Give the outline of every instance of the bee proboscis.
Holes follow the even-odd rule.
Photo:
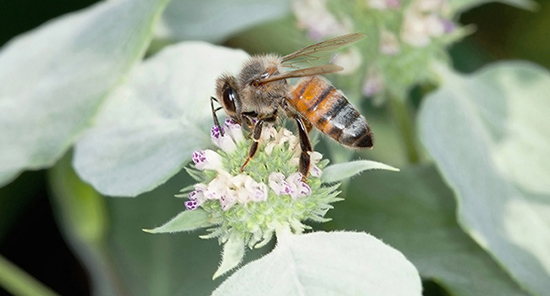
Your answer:
[[[366,36],[361,33],[353,33],[326,40],[309,46],[288,55],[281,57],[274,55],[257,55],[248,59],[237,76],[223,74],[216,81],[216,98],[211,98],[214,123],[220,126],[215,112],[221,108],[214,109],[213,101],[218,101],[222,106],[227,116],[235,122],[248,127],[252,132],[253,143],[250,148],[248,155],[242,166],[241,172],[254,156],[258,148],[264,123],[275,122],[282,112],[297,123],[301,149],[299,169],[304,179],[308,176],[312,148],[308,133],[313,126],[345,146],[357,148],[373,148],[372,134],[366,120],[349,102],[342,92],[338,90],[327,80],[319,75],[341,71],[342,67],[331,64],[327,64],[286,71],[284,69],[297,68],[296,64],[308,64],[312,61],[319,59],[319,55],[326,54],[358,41]],[[288,78],[300,78],[293,86],[288,83]]]

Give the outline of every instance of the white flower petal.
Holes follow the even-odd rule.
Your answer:
[[[206,149],[208,150],[200,150],[193,153],[192,159],[195,164],[195,167],[200,170],[218,170],[223,169],[223,160],[221,156],[216,152],[212,150]]]

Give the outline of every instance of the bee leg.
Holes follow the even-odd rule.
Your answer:
[[[304,122],[306,129],[308,135],[311,130],[312,128],[313,127],[311,122],[306,120]]]
[[[245,167],[248,163],[254,156],[256,153],[258,149],[259,143],[261,136],[263,125],[265,119],[260,119],[254,124],[254,129],[252,134],[253,138],[253,143],[249,150],[248,156],[244,163],[241,167],[241,172],[243,172]]]
[[[224,135],[223,129],[222,129],[218,119],[217,114],[216,112],[223,108],[222,107],[214,108],[214,101],[218,102],[216,98],[212,97],[210,98],[211,104],[211,108],[213,117],[214,125],[217,126],[222,136]]]
[[[309,172],[310,162],[310,152],[312,152],[312,148],[308,133],[311,128],[311,124],[309,121],[302,119],[299,115],[295,114],[294,118],[297,124],[299,135],[300,140],[301,152],[299,163],[299,170],[302,175],[302,179],[304,183]]]

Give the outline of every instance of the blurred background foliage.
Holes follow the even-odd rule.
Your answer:
[[[0,189],[0,254],[60,295],[112,295],[169,295],[175,291],[180,295],[206,295],[222,281],[209,280],[218,263],[220,247],[212,241],[202,241],[194,234],[150,236],[140,229],[155,226],[182,209],[181,201],[172,197],[188,180],[186,174],[180,174],[158,189],[134,199],[103,198],[74,175],[67,156],[52,169],[24,173],[11,183]],[[362,157],[377,160],[403,169],[402,173],[369,172],[354,180],[346,190],[345,196],[362,196],[366,199],[351,199],[338,204],[329,214],[335,221],[316,228],[359,230],[370,232],[401,251],[414,262],[425,279],[425,295],[475,295],[458,280],[460,275],[468,274],[473,265],[488,271],[486,276],[496,282],[477,283],[482,291],[494,290],[494,295],[516,295],[524,293],[458,226],[454,218],[456,208],[453,194],[433,167],[427,163],[425,154],[420,151],[420,158],[412,162],[401,139],[398,126],[389,115],[388,105],[377,105],[368,100],[360,100],[359,106],[375,132],[378,147],[385,148],[361,153]],[[449,48],[454,68],[462,72],[470,73],[491,62],[514,59],[529,60],[550,69],[550,1],[539,0],[536,11],[523,10],[499,3],[484,4],[460,15],[460,24],[476,26],[473,33]],[[294,16],[288,15],[231,34],[229,38],[214,40],[229,47],[242,48],[251,54],[269,52],[286,54],[311,43],[296,26]],[[0,5],[0,47],[14,37],[56,17],[91,5],[96,1],[84,0],[63,1],[1,0]],[[454,253],[446,266],[431,264],[414,256],[436,257],[446,252]],[[412,109],[418,108],[423,95],[431,88],[418,87],[411,92]],[[158,39],[153,42],[147,54],[152,54],[171,41]],[[411,204],[395,206],[403,200],[383,199],[378,197],[408,195]],[[443,272],[456,273],[455,281],[431,280]],[[442,230],[454,233],[444,245],[437,236]],[[336,150],[325,147],[331,143],[322,142],[319,150],[329,153]],[[414,207],[419,207],[429,218],[415,216]],[[263,252],[255,251],[247,255],[247,260],[258,258]],[[400,192],[389,184],[404,184]],[[430,249],[420,243],[433,242]],[[0,287],[0,294],[9,294]],[[78,196],[77,201],[66,196]],[[401,217],[391,224],[394,216]],[[370,188],[366,197],[364,187]],[[398,223],[409,220],[407,225]],[[218,25],[223,26],[223,18]]]

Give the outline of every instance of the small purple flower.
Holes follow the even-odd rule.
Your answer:
[[[221,195],[219,199],[219,201],[223,211],[227,211],[229,209],[235,204],[236,200],[234,192],[228,190],[222,194]]]
[[[195,165],[199,164],[199,165],[205,162],[206,160],[206,156],[204,152],[205,151],[197,150],[199,151],[195,151],[192,156],[192,159]]]
[[[228,118],[226,118],[224,125],[225,129],[231,137],[235,143],[243,142],[245,138],[244,138],[241,126],[233,121],[232,119]]]
[[[287,178],[287,182],[289,183],[293,190],[293,193],[290,194],[293,199],[295,199],[299,197],[306,196],[311,194],[311,188],[306,183],[301,180],[303,180],[303,176],[301,173],[297,172],[297,173],[292,174]]]
[[[305,196],[310,195],[312,191],[310,186],[306,183],[305,182],[301,182],[300,194],[301,196]]]
[[[222,158],[219,154],[212,150],[206,149],[208,150],[198,150],[193,153],[192,158],[196,168],[200,170],[218,170],[223,169],[223,162]]]
[[[285,194],[290,195],[292,191],[293,191],[291,186],[285,181],[285,177],[282,173],[274,172],[270,174],[268,183],[270,188],[278,195],[282,195]]]
[[[249,184],[248,188],[251,194],[250,199],[252,201],[257,202],[266,201],[268,196],[267,190],[267,186],[263,183],[253,182]]]
[[[278,195],[290,195],[294,199],[302,196],[306,196],[311,194],[311,189],[308,184],[302,181],[302,174],[297,172],[297,173],[292,174],[285,179],[283,173],[271,173],[269,177],[269,187]]]
[[[188,198],[190,200],[195,201],[197,200],[197,196],[198,192],[197,190],[193,190],[195,191],[190,192]]]
[[[220,148],[226,152],[232,153],[236,148],[235,144],[229,135],[226,133],[222,135],[220,128],[217,126],[213,126],[211,130],[211,138],[214,144],[215,144]]]
[[[217,139],[221,137],[223,133],[223,129],[221,128],[217,125],[216,125],[211,128],[211,135],[212,137]]]
[[[198,207],[197,202],[193,200],[189,200],[184,203],[186,208],[189,210],[194,210]]]
[[[202,184],[198,184],[196,185],[195,186],[195,190],[189,193],[188,198],[189,200],[184,203],[186,208],[189,210],[194,210],[198,207],[203,204],[206,198],[204,194],[205,187],[206,186]]]
[[[225,119],[224,124],[225,127],[231,127],[235,125],[240,126],[237,123],[230,118],[229,117]]]

